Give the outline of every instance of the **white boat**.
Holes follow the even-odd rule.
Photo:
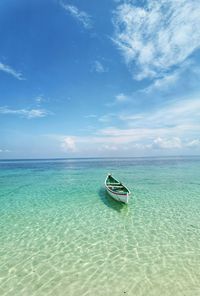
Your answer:
[[[105,187],[109,195],[116,200],[122,202],[128,205],[129,197],[131,193],[129,190],[129,189],[116,179],[110,174],[108,174],[105,180]]]

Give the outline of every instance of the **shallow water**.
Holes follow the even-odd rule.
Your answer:
[[[200,295],[200,160],[196,156],[186,158],[162,158],[100,159],[17,161],[0,161],[0,295],[18,295],[22,296],[59,295],[81,296],[100,295],[142,295],[155,296],[159,295],[194,296]],[[111,199],[105,192],[103,185],[107,172],[111,173],[126,184],[132,192],[132,198],[128,206],[119,203]]]

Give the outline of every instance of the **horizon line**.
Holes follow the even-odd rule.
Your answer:
[[[71,160],[90,159],[122,159],[141,158],[166,158],[191,157],[200,157],[200,153],[199,155],[169,155],[151,156],[121,156],[111,157],[107,156],[103,157],[62,157],[44,158],[10,158],[2,159],[0,157],[0,161],[38,161],[42,160],[46,161],[51,160]]]

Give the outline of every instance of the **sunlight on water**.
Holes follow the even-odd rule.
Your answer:
[[[155,296],[159,295],[194,296],[200,295],[200,158],[171,158],[158,159],[115,159],[109,160],[101,159],[49,161],[4,161],[0,162],[0,278],[0,295],[27,295],[31,296],[50,295],[137,295]],[[110,171],[128,186],[133,194],[129,205],[124,205],[113,200],[106,194],[103,185],[106,174]]]

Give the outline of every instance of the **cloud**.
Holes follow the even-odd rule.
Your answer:
[[[116,118],[118,118],[118,122],[117,126],[112,126],[101,129],[96,132],[99,137],[113,144],[121,145],[123,143],[126,145],[132,143],[139,145],[144,145],[145,148],[158,149],[170,149],[174,148],[179,149],[186,147],[194,148],[199,145],[199,140],[194,138],[199,134],[200,128],[200,101],[197,96],[188,100],[174,101],[164,105],[159,109],[152,111],[148,111],[141,113],[123,113],[110,116],[110,114],[104,116],[103,118],[109,118],[109,124],[112,124],[112,119],[113,117],[116,123]]]
[[[151,85],[140,91],[148,94],[153,93],[155,91],[162,91],[167,89],[173,85],[175,85],[178,80],[180,77],[180,73],[179,71],[175,71],[175,72],[168,74],[167,74],[163,77],[155,80]]]
[[[200,141],[193,139],[187,140],[187,141],[180,137],[178,137],[164,133],[164,137],[156,136],[156,132],[150,129],[145,129],[119,130],[110,128],[105,132],[99,133],[95,135],[83,136],[70,136],[60,137],[61,141],[61,146],[64,151],[75,154],[79,153],[81,155],[87,154],[91,156],[91,154],[97,155],[98,152],[107,154],[114,153],[117,155],[122,155],[126,156],[130,155],[134,155],[134,153],[146,152],[148,156],[148,154],[154,152],[154,153],[167,152],[182,153],[181,151],[189,152],[194,151],[200,147]],[[158,129],[158,134],[162,135],[164,130]],[[191,145],[190,143],[195,143]]]
[[[148,95],[158,95],[158,92],[163,93],[161,94],[168,93],[168,96],[170,91],[172,91],[172,95],[174,95],[174,88],[179,89],[179,94],[183,89],[183,85],[187,86],[187,89],[185,86],[184,91],[185,92],[191,92],[191,87],[193,93],[195,88],[199,89],[199,80],[200,74],[195,62],[190,59],[188,59],[188,60],[182,63],[181,67],[175,69],[169,73],[165,73],[162,77],[154,79],[154,81],[148,86],[136,92],[137,93]]]
[[[155,129],[151,128],[144,128],[140,127],[134,128],[124,128],[110,127],[106,127],[106,128],[98,130],[97,135],[104,137],[107,139],[110,139],[111,143],[122,143],[126,144],[127,143],[134,142],[154,137],[161,134],[165,132],[165,128],[159,128]]]
[[[108,69],[106,68],[105,67],[100,61],[96,60],[96,62],[95,60],[92,67],[92,71],[94,71],[98,73],[103,73],[108,72]]]
[[[9,115],[18,115],[22,117],[30,119],[34,118],[45,117],[50,114],[52,113],[46,110],[40,109],[11,109],[5,106],[4,107],[0,107],[0,114]]]
[[[197,154],[199,150],[200,146],[199,131],[200,133],[200,104],[199,95],[186,99],[165,103],[158,109],[156,105],[154,110],[143,110],[143,113],[131,111],[115,113],[109,113],[99,118],[99,122],[102,122],[102,128],[96,128],[88,130],[87,136],[69,135],[57,135],[56,141],[61,142],[64,150],[72,153],[77,156],[85,155],[89,156],[94,155],[114,155],[119,156],[144,155],[189,154]]]
[[[0,153],[7,153],[11,151],[7,149],[0,149]]]
[[[200,101],[197,95],[197,97],[187,99],[187,100],[181,99],[173,101],[172,102],[163,104],[160,108],[152,111],[147,111],[143,113],[131,113],[123,114],[119,115],[119,118],[124,121],[125,121],[128,126],[141,127],[157,128],[160,127],[169,129],[176,129],[178,133],[178,131],[182,132],[184,129],[190,132],[200,129],[200,124],[199,120],[200,116]]]
[[[122,53],[135,78],[139,80],[146,78],[160,78],[176,67],[180,65],[200,47],[200,8],[198,0],[184,0],[180,1],[168,0],[163,0],[157,1],[153,0],[145,1],[145,7],[135,5],[130,2],[120,5],[115,12],[113,21],[115,29],[114,41]]]
[[[0,62],[0,71],[2,71],[8,74],[9,74],[19,80],[25,80],[20,72],[18,72],[12,68],[8,65],[6,65]]]
[[[193,148],[193,147],[196,148],[200,148],[200,139],[194,139],[192,140],[188,142],[187,142],[186,146],[190,148],[190,147]]]
[[[122,93],[121,93],[117,95],[116,96],[116,102],[121,103],[128,101],[129,101],[129,97],[126,95]]]
[[[98,120],[101,122],[106,123],[107,123],[111,121],[113,117],[113,114],[108,114],[100,116]]]
[[[120,116],[119,114],[119,119],[123,121],[129,122],[138,121],[144,119],[145,116],[141,114],[131,114],[125,115],[127,114],[121,114]]]
[[[77,151],[76,144],[76,138],[71,136],[67,136],[63,138],[62,140],[61,147],[65,150],[63,151],[71,152],[75,152]]]
[[[120,93],[116,95],[113,101],[112,101],[108,103],[106,103],[107,108],[108,107],[112,107],[116,105],[126,103],[131,101],[131,98],[127,95],[124,94],[124,93]]]
[[[91,16],[85,12],[84,11],[80,11],[76,6],[66,4],[62,2],[61,1],[61,6],[74,18],[82,24],[86,29],[90,29],[92,26]]]
[[[113,145],[103,145],[99,147],[99,150],[102,151],[118,151],[118,147]]]
[[[179,149],[183,147],[182,143],[180,138],[176,137],[173,137],[169,139],[164,139],[160,137],[157,138],[153,140],[153,144],[151,146],[152,148],[161,149]]]
[[[97,115],[95,114],[88,114],[90,115],[86,115],[83,117],[88,118],[97,118]]]
[[[43,95],[40,95],[35,98],[35,103],[36,101],[37,106],[39,106],[46,101],[46,100]]]

